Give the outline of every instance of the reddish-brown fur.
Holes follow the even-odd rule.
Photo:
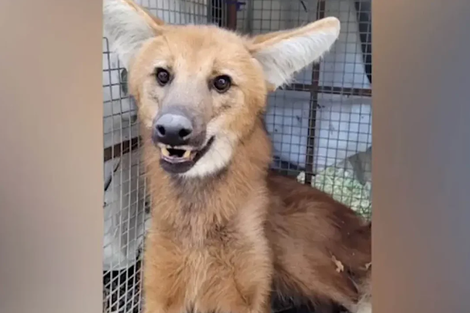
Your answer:
[[[270,191],[272,205],[268,219],[267,234],[274,252],[275,284],[278,291],[284,295],[298,296],[302,295],[307,298],[319,300],[323,303],[331,299],[352,310],[361,295],[356,288],[366,282],[371,260],[371,233],[370,224],[365,222],[350,209],[334,200],[328,195],[314,188],[300,184],[294,179],[274,174],[268,176],[268,186]],[[334,258],[344,265],[344,272],[337,272]]]
[[[273,291],[282,296],[322,304],[338,303],[353,311],[362,294],[362,289],[370,280],[368,265],[371,261],[371,227],[351,210],[324,193],[289,178],[276,175],[268,169],[271,158],[271,144],[262,120],[269,84],[265,83],[259,68],[247,61],[251,45],[270,40],[277,35],[256,38],[252,41],[216,27],[188,26],[184,28],[166,26],[165,35],[144,44],[130,69],[130,90],[139,106],[145,161],[152,204],[152,225],[145,244],[144,281],[145,307],[146,313],[183,313],[191,310],[202,313],[267,313],[270,309],[270,296]],[[180,62],[173,65],[187,72],[187,88],[200,105],[193,108],[207,119],[224,118],[224,129],[237,135],[238,140],[229,164],[214,175],[191,178],[167,174],[159,165],[160,152],[153,143],[148,123],[158,110],[158,100],[170,96],[158,90],[149,75],[155,55]],[[190,77],[195,77],[215,64],[233,69],[237,87],[226,96],[213,96],[205,92],[196,78],[189,84]],[[163,23],[151,24],[158,34]],[[344,271],[337,271],[338,264],[335,260],[344,266]],[[147,21],[158,20],[147,16]],[[188,100],[182,96],[179,101]]]
[[[271,290],[272,256],[263,226],[266,219],[269,199],[265,179],[269,154],[269,143],[262,129],[257,127],[235,157],[231,167],[216,177],[193,181],[172,181],[160,168],[148,135],[148,131],[144,131],[146,159],[151,187],[150,191],[153,205],[153,225],[146,242],[144,279],[147,312],[158,312],[179,313],[183,310],[194,309],[199,312],[261,312],[269,310],[269,294]]]

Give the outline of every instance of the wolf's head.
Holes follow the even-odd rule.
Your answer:
[[[320,58],[333,44],[339,35],[340,23],[338,19],[329,17],[295,29],[270,33],[249,38],[214,26],[187,25],[183,26],[167,25],[130,0],[104,0],[104,18],[105,34],[110,42],[112,50],[117,53],[122,63],[129,71],[129,91],[135,97],[139,110],[140,120],[151,132],[155,148],[155,153],[159,155],[161,167],[169,173],[193,177],[201,177],[212,174],[228,166],[237,148],[253,130],[260,115],[265,110],[267,93],[290,81],[294,73]]]

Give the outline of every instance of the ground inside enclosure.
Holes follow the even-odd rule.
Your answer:
[[[265,121],[274,146],[274,153],[272,167],[284,174],[296,177],[298,181],[322,190],[367,218],[371,217],[371,167],[372,149],[371,126],[371,35],[370,0],[253,0],[239,1],[217,0],[141,0],[137,2],[168,23],[177,24],[195,23],[200,24],[213,23],[223,27],[235,27],[238,32],[248,34],[259,34],[298,26],[325,16],[335,16],[340,19],[342,26],[339,40],[318,65],[312,65],[297,74],[294,83],[269,95]],[[103,293],[103,313],[142,313],[141,260],[144,234],[148,226],[149,215],[145,174],[140,155],[141,149],[135,103],[129,96],[126,83],[128,71],[121,67],[117,57],[109,51],[107,39],[103,37],[103,59],[105,195],[103,209],[105,214]],[[306,308],[290,309],[284,313],[312,313]]]

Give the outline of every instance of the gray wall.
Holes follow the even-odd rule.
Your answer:
[[[102,55],[102,2],[94,0],[66,1],[52,0],[0,0],[0,277],[0,313],[101,313],[102,293],[103,163]]]
[[[374,203],[373,224],[373,282],[375,295],[374,304],[375,313],[415,313],[470,312],[470,196],[469,180],[470,176],[470,143],[468,139],[470,110],[469,96],[470,84],[470,43],[469,39],[470,17],[470,0],[393,0],[373,0],[374,53],[373,120],[373,199]]]

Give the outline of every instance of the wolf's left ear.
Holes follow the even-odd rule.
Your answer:
[[[147,40],[161,34],[164,26],[164,22],[151,14],[143,8],[131,0],[104,0],[103,7],[103,23],[105,35],[109,41],[111,50],[117,54],[124,67],[127,68],[129,64],[133,59],[143,43]]]
[[[266,81],[275,89],[285,84],[289,83],[295,73],[317,60],[330,49],[339,36],[340,30],[340,21],[334,17],[327,17],[299,28],[260,35],[253,38],[249,41],[248,48],[254,57],[259,61],[263,68]]]

